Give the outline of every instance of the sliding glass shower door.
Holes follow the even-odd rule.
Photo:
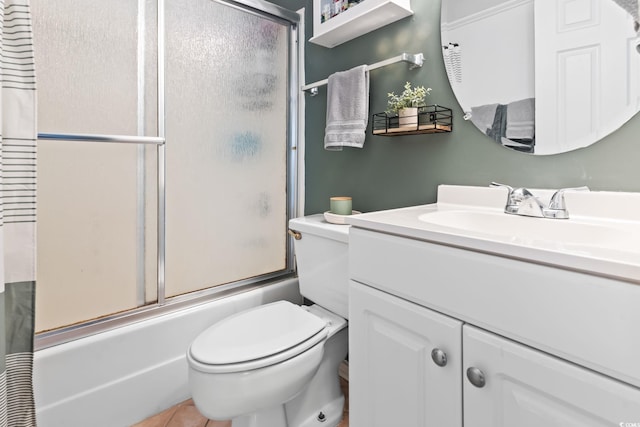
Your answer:
[[[296,56],[297,14],[281,14],[265,1],[265,11],[244,7],[241,3],[211,0],[56,0],[33,3],[34,34],[39,70],[39,114],[38,205],[39,211],[38,284],[36,308],[37,331],[67,332],[138,312],[200,297],[214,297],[218,290],[225,291],[292,273],[291,243],[285,231],[294,205],[297,60]],[[115,138],[122,143],[96,142]],[[93,138],[72,138],[80,134]]]
[[[287,269],[286,245],[287,197],[288,79],[290,35],[289,23],[208,0],[176,0],[166,3],[166,164],[167,168],[166,275],[166,297]]]
[[[36,312],[36,331],[48,330],[128,310],[155,300],[155,254],[153,250],[157,214],[155,166],[157,155],[155,146],[70,141],[63,136],[57,140],[39,140],[38,175],[38,226]],[[157,136],[156,108],[151,106],[157,103],[156,79],[157,11],[153,4],[126,0],[57,0],[32,2],[33,31],[38,71],[38,134],[87,134]]]

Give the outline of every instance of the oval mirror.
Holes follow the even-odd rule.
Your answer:
[[[616,130],[640,110],[640,54],[637,49],[640,40],[636,31],[638,27],[638,1],[631,0],[442,0],[441,32],[445,65],[451,86],[467,120],[471,121],[487,136],[505,147],[532,154],[555,154],[588,146]]]

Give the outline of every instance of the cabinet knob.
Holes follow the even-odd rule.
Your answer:
[[[433,360],[435,364],[441,367],[442,367],[446,366],[447,362],[447,356],[445,352],[438,348],[434,348],[431,353],[432,360]]]
[[[466,372],[468,380],[476,387],[481,388],[486,384],[485,376],[483,372],[478,368],[474,367],[469,367]]]

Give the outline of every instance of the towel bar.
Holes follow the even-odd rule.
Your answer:
[[[409,62],[409,69],[412,69],[422,67],[424,61],[424,57],[422,53],[413,54],[403,53],[401,55],[366,66],[368,71],[386,66],[392,64],[400,62]],[[318,94],[318,87],[328,84],[328,78],[320,81],[302,86],[301,90],[306,92],[308,90],[312,97]]]

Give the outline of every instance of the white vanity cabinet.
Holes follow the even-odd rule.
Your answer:
[[[464,427],[565,426],[617,426],[623,423],[639,422],[640,418],[640,390],[636,388],[530,348],[466,324],[463,328],[463,346],[465,378],[463,382],[464,396]],[[478,383],[474,373],[484,379],[484,384]],[[471,376],[476,385],[467,376]]]
[[[461,379],[462,357],[461,344],[462,322],[440,314],[353,281],[350,286],[350,329],[350,426],[379,427],[400,426],[405,427],[438,426],[462,427],[462,400]]]
[[[637,312],[640,290],[639,286],[477,252],[352,227],[350,234],[350,422],[352,427],[425,426],[433,427],[617,426],[623,423],[640,423],[640,397],[638,357],[632,331],[638,327],[629,316]],[[432,356],[434,348],[446,354],[447,364],[440,367]]]

